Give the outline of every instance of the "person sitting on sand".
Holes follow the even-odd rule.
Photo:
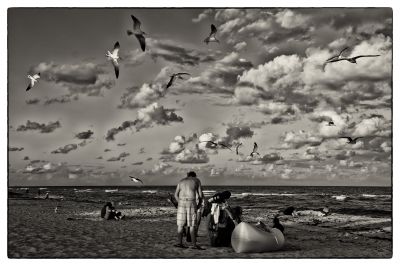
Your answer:
[[[125,216],[122,216],[121,212],[116,212],[116,211],[111,202],[107,202],[103,207],[101,211],[101,218],[105,219],[106,220],[120,220]]]
[[[178,184],[174,196],[178,204],[177,216],[178,238],[178,243],[174,245],[175,247],[188,248],[182,244],[183,230],[185,225],[189,227],[191,237],[192,247],[194,249],[204,249],[197,245],[196,240],[196,227],[198,219],[197,218],[197,209],[201,206],[203,199],[203,194],[200,180],[196,176],[196,172],[190,171],[192,172],[187,173],[187,177],[182,179]],[[196,200],[197,196],[199,201],[197,204]]]

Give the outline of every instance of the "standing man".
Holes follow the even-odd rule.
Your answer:
[[[201,206],[203,199],[203,194],[200,180],[196,176],[196,172],[190,171],[192,172],[187,173],[187,177],[182,179],[178,184],[174,196],[178,203],[177,217],[178,235],[178,243],[174,246],[182,248],[187,248],[182,243],[183,234],[183,230],[185,225],[189,227],[191,237],[192,247],[190,248],[197,249],[203,249],[196,244],[196,240],[197,214],[197,209]],[[196,198],[198,198],[200,202],[196,203]]]

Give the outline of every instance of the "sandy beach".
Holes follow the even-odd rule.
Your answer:
[[[286,242],[283,249],[275,252],[248,254],[238,254],[231,248],[211,247],[209,243],[205,223],[200,224],[198,243],[206,250],[183,249],[172,247],[176,240],[176,209],[166,202],[160,206],[138,207],[127,204],[117,206],[127,217],[121,221],[103,221],[100,217],[101,202],[83,202],[51,198],[47,200],[14,196],[9,197],[8,218],[8,258],[333,258],[388,258],[392,256],[392,242],[391,219],[387,218],[360,216],[354,217],[346,215],[333,213],[327,217],[309,214],[296,217],[284,216],[280,219],[285,227]],[[270,221],[276,210],[261,208],[246,208],[243,214],[244,221],[252,223],[258,220]],[[53,210],[58,206],[57,213]]]

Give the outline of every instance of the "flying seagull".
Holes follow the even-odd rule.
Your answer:
[[[351,144],[356,144],[358,139],[362,138],[363,137],[358,137],[353,139],[350,137],[342,137],[340,138],[344,138],[348,139],[348,142],[346,143]]]
[[[258,146],[256,142],[254,142],[254,145],[253,150],[250,155],[252,158],[254,154],[256,154],[260,156],[261,155],[257,152],[258,150]]]
[[[38,73],[34,75],[33,76],[29,75],[26,77],[30,79],[30,82],[26,90],[27,91],[29,91],[32,87],[33,89],[33,87],[40,77],[40,73]]]
[[[107,52],[106,56],[112,63],[114,67],[116,77],[118,80],[119,72],[119,66],[118,59],[120,59],[120,58],[118,54],[120,47],[119,42],[116,42],[114,46],[114,48],[112,52],[108,51]]]
[[[208,46],[209,41],[210,42],[215,42],[219,43],[219,40],[217,40],[215,34],[216,36],[217,30],[217,29],[213,23],[211,26],[211,31],[209,35],[204,41]]]
[[[326,60],[327,62],[335,59],[339,59],[343,58],[342,55],[343,52],[349,48],[350,47],[345,47],[347,48],[342,49],[339,54],[332,57]]]
[[[144,34],[147,34],[140,29],[141,23],[135,16],[131,15],[131,17],[133,21],[133,31],[129,30],[127,30],[128,37],[129,36],[134,34],[138,40],[140,44],[142,51],[145,51],[145,46],[146,46]]]
[[[236,154],[239,155],[239,148],[242,144],[243,143],[239,143],[238,145],[237,143],[236,150]]]
[[[334,122],[333,121],[329,121],[328,124],[328,126],[335,126]]]
[[[355,64],[357,63],[356,60],[363,57],[376,57],[381,55],[360,55],[358,56],[346,58],[335,59],[325,62],[327,63],[331,63],[345,60],[351,63],[355,63]]]
[[[190,74],[185,72],[181,72],[179,73],[175,73],[170,76],[170,79],[167,85],[166,84],[166,89],[167,89],[171,86],[172,86],[175,79],[176,78],[183,79],[182,76],[183,75],[190,75]]]
[[[211,141],[200,141],[202,142],[206,142],[211,144],[213,148],[217,147],[219,145],[232,151],[230,147],[222,143],[218,143]]]
[[[128,176],[132,179],[130,180],[133,181],[137,183],[139,183],[139,182],[143,184],[143,181],[140,179],[132,176]]]

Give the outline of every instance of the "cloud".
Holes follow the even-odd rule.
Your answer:
[[[25,101],[27,105],[35,105],[39,103],[40,103],[40,99],[36,98],[32,98],[34,99],[29,99]]]
[[[62,103],[60,104],[67,103],[68,103],[74,100],[78,100],[79,98],[80,97],[76,94],[77,95],[72,95],[68,94],[70,95],[63,95],[61,96],[48,99],[46,99],[45,103],[44,101],[44,105],[48,105],[56,103]]]
[[[190,149],[187,148],[182,151],[178,154],[176,155],[175,160],[176,162],[185,163],[208,163],[209,159],[207,153],[203,150],[198,148],[197,144],[194,148]]]
[[[31,72],[40,72],[43,79],[49,82],[53,82],[67,88],[71,94],[83,94],[89,96],[100,96],[103,89],[109,89],[114,86],[115,82],[112,78],[105,76],[105,71],[99,66],[93,63],[71,64],[60,64],[43,62],[31,68]]]
[[[301,130],[297,132],[292,131],[288,132],[285,132],[281,138],[283,142],[282,146],[280,147],[283,149],[297,149],[303,146],[307,145],[316,146],[321,144],[322,140],[322,138],[313,135],[312,133],[304,131],[305,130]]]
[[[215,60],[214,53],[205,53],[198,50],[181,46],[183,45],[174,41],[165,39],[161,40],[157,40],[149,38],[147,41],[149,49],[149,53],[151,57],[155,60],[160,58],[168,62],[173,63],[180,65],[196,66],[197,65],[204,62],[211,62]]]
[[[21,151],[25,149],[22,147],[8,147],[8,151],[12,151],[10,152],[17,151]]]
[[[21,131],[36,130],[40,131],[40,133],[50,133],[54,131],[56,129],[61,127],[61,125],[59,121],[53,122],[49,122],[47,125],[43,123],[44,124],[41,124],[37,122],[31,122],[29,119],[26,123],[26,125],[22,125],[18,126],[17,131]]]
[[[382,117],[370,117],[372,118],[368,118],[364,119],[359,123],[355,126],[355,129],[353,135],[356,136],[362,137],[371,136],[389,136],[392,134],[391,131],[391,122],[387,120]]]
[[[142,165],[144,163],[142,162],[136,162],[132,163],[132,165]]]
[[[83,140],[89,139],[94,133],[93,131],[89,130],[88,131],[84,131],[76,134],[75,137],[75,138]]]
[[[235,126],[229,126],[226,130],[226,136],[222,138],[221,142],[225,144],[226,145],[231,145],[233,141],[237,140],[241,138],[250,138],[254,135],[254,131],[249,128],[251,127],[245,126],[241,127]]]
[[[237,51],[240,51],[244,49],[247,45],[247,43],[243,41],[241,42],[240,42],[234,45],[234,49]]]
[[[206,10],[205,10],[201,13],[195,18],[192,19],[193,24],[194,23],[198,23],[204,20],[209,17],[209,16],[212,11],[213,10],[208,9]]]
[[[216,61],[213,65],[209,67],[197,77],[192,77],[187,81],[193,85],[191,86],[200,86],[199,91],[200,93],[204,93],[204,87],[213,92],[220,93],[226,93],[233,94],[234,90],[233,86],[237,83],[237,77],[243,73],[246,70],[252,67],[252,63],[244,58],[241,58],[239,54],[235,52],[232,52],[221,59]]]
[[[68,144],[63,147],[59,147],[59,148],[53,151],[50,152],[53,154],[60,154],[58,153],[66,154],[73,150],[75,150],[79,147],[78,146],[77,144]]]
[[[120,153],[122,154],[118,154],[120,155],[116,157],[112,157],[107,160],[108,161],[119,161],[124,158],[129,156],[131,154],[124,152]]]
[[[177,115],[173,110],[165,109],[162,105],[158,105],[158,103],[153,103],[137,111],[137,118],[133,121],[127,121],[123,122],[121,126],[108,130],[106,137],[106,141],[111,141],[115,139],[114,137],[119,133],[124,131],[128,128],[134,127],[138,131],[144,128],[148,128],[154,125],[167,125],[173,122],[183,122],[183,118]]]
[[[298,14],[288,9],[282,10],[284,11],[279,12],[275,15],[276,17],[276,21],[284,28],[290,29],[298,27],[308,27],[307,23],[310,18],[301,14]]]
[[[128,109],[132,109],[140,107],[144,107],[152,103],[162,97],[163,93],[164,93],[165,89],[160,83],[150,84],[144,83],[139,89],[135,88],[128,88],[126,92],[122,95],[121,99],[121,103],[118,107],[123,109],[127,108]]]

